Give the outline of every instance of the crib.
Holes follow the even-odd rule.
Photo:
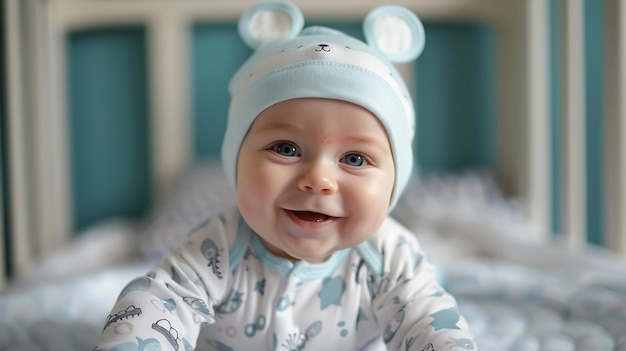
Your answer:
[[[417,110],[416,173],[393,215],[413,230],[440,265],[445,286],[456,295],[482,350],[547,350],[558,346],[573,349],[626,350],[626,113],[626,5],[619,1],[495,0],[400,0],[393,2],[411,9],[425,22],[427,47],[416,63],[399,66],[414,96]],[[4,0],[3,57],[5,93],[0,117],[2,136],[0,236],[0,349],[78,350],[93,346],[118,291],[132,277],[144,273],[155,260],[203,216],[228,204],[232,196],[217,161],[225,124],[228,79],[249,53],[236,34],[236,19],[256,1],[198,0]],[[303,11],[307,24],[328,24],[359,37],[363,16],[381,1],[291,0]]]

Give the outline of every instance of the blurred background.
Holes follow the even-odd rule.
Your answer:
[[[227,81],[251,52],[239,38],[235,24],[238,18],[255,0],[2,0],[0,127],[0,277],[16,276],[34,259],[66,245],[91,226],[111,218],[145,218],[180,172],[195,162],[218,157],[228,106]],[[414,95],[417,111],[416,176],[478,170],[491,172],[505,195],[517,199],[542,238],[560,237],[573,248],[589,242],[626,256],[626,5],[618,0],[407,0],[393,2],[411,8],[424,22],[427,37],[424,54],[413,64],[400,67]],[[330,25],[362,39],[361,22],[369,10],[387,1],[298,1],[293,1],[303,11],[307,25]]]

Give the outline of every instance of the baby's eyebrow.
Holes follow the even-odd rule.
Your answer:
[[[388,140],[382,140],[378,138],[362,135],[358,135],[356,136],[348,136],[344,139],[346,143],[353,144],[363,144],[370,145],[378,149],[382,152],[391,152],[390,146],[388,146]]]
[[[366,136],[349,136],[345,138],[348,141],[356,143],[373,144],[377,143],[377,141],[373,138]]]

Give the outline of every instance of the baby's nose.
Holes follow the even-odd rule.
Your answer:
[[[316,163],[304,171],[298,181],[298,186],[300,190],[305,191],[326,194],[334,194],[338,189],[338,184],[333,170],[317,161]]]

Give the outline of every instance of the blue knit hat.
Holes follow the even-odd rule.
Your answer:
[[[261,112],[276,103],[295,98],[328,98],[346,101],[362,106],[379,118],[389,137],[394,158],[395,176],[394,189],[389,210],[393,209],[411,176],[413,163],[412,143],[415,131],[415,115],[411,97],[399,73],[391,62],[410,62],[421,54],[425,42],[424,29],[418,18],[407,9],[396,6],[381,6],[369,13],[363,24],[366,42],[362,42],[339,31],[324,27],[310,27],[302,30],[304,22],[302,14],[293,4],[280,2],[276,3],[259,3],[246,12],[239,20],[239,32],[242,38],[255,52],[236,73],[230,83],[231,102],[226,132],[222,148],[222,159],[226,175],[233,186],[236,186],[236,169],[238,152],[249,127]]]

